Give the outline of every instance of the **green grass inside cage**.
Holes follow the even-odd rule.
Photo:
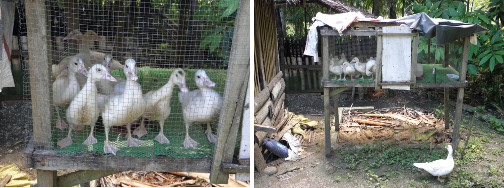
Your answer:
[[[139,139],[145,143],[137,147],[127,147],[126,142],[126,135],[118,133],[113,131],[109,131],[109,140],[112,144],[120,149],[117,153],[117,156],[125,156],[150,157],[160,155],[185,158],[193,158],[208,157],[213,155],[214,144],[210,143],[205,135],[206,124],[192,124],[189,129],[189,135],[199,143],[196,149],[188,148],[184,148],[183,144],[185,136],[185,127],[182,112],[182,107],[178,100],[178,94],[180,90],[177,85],[175,86],[170,100],[171,110],[169,117],[165,120],[164,131],[165,135],[169,140],[171,144],[160,144],[154,140],[155,136],[159,133],[159,123],[156,121],[149,121],[147,129],[148,133]],[[85,130],[76,131],[72,131],[73,144],[65,148],[59,148],[56,143],[67,136],[68,128],[62,131],[55,127],[56,113],[54,112],[51,143],[54,150],[64,154],[89,153],[95,153],[104,154],[103,150],[103,146],[105,139],[104,127],[100,117],[95,127],[94,134],[99,143],[87,146],[81,143],[89,136],[90,126],[86,126]],[[142,88],[144,94],[152,90],[156,90],[166,84],[168,81],[173,69],[169,69],[145,67],[137,68],[137,74],[139,78],[137,82],[141,84]],[[227,70],[205,70],[210,79],[216,83],[215,90],[222,96],[224,92]],[[186,73],[186,85],[190,91],[197,89],[194,80],[196,69],[183,69]],[[117,70],[110,72],[113,76],[125,79],[123,70]],[[211,122],[213,132],[216,133],[218,121]],[[63,119],[67,122],[64,110],[60,110]]]

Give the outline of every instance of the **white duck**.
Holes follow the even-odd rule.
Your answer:
[[[84,61],[87,69],[95,64],[100,64],[106,55],[106,54],[92,50],[90,50],[89,43],[93,41],[100,41],[104,39],[93,31],[88,31],[83,34],[78,30],[74,30],[66,36],[63,40],[70,40],[72,39],[80,41],[79,49],[79,53],[73,55],[79,57]],[[52,66],[52,73],[54,77],[55,77],[65,70],[66,64],[72,56],[68,56],[61,60],[59,64]],[[122,69],[123,65],[116,60],[113,60],[109,67],[113,70]]]
[[[351,62],[355,63],[355,69],[359,74],[360,72],[361,78],[363,78],[365,73],[366,73],[366,65],[365,63],[361,63],[359,59],[360,58],[354,57]]]
[[[440,176],[443,176],[449,174],[453,170],[454,166],[454,160],[452,154],[453,154],[453,150],[451,145],[447,145],[445,148],[448,150],[448,154],[446,159],[440,159],[435,161],[424,163],[414,163],[413,165],[416,167],[423,169],[428,172],[432,175],[438,177],[438,181]]]
[[[124,74],[126,75],[127,79],[124,93],[117,95],[111,97],[106,104],[102,113],[103,122],[105,129],[106,139],[104,145],[104,152],[116,155],[118,148],[109,143],[109,137],[108,135],[110,127],[127,125],[127,145],[131,147],[136,147],[142,144],[143,142],[131,136],[131,123],[138,119],[144,112],[145,108],[145,102],[143,99],[141,87],[136,81],[138,78],[136,74],[136,62],[132,59],[125,60]]]
[[[165,85],[158,89],[147,93],[143,97],[146,104],[146,108],[141,121],[141,125],[132,133],[140,138],[147,133],[145,129],[144,122],[145,117],[150,120],[157,120],[160,125],[160,130],[159,134],[155,138],[155,140],[162,144],[169,144],[170,142],[164,134],[163,129],[166,118],[170,115],[171,108],[170,106],[170,102],[172,95],[174,86],[178,84],[178,86],[182,92],[188,92],[186,85],[185,78],[186,74],[183,70],[179,68],[174,70],[170,77],[169,81]]]
[[[372,76],[372,80],[374,80],[374,75],[376,72],[376,62],[373,57],[369,57],[371,58],[366,62],[366,75],[368,76]]]
[[[183,110],[183,115],[186,128],[186,134],[184,142],[184,147],[189,148],[196,148],[199,143],[195,141],[190,137],[188,132],[189,128],[192,123],[207,123],[207,128],[206,132],[208,140],[213,143],[215,143],[217,139],[216,135],[213,134],[211,128],[210,123],[214,121],[218,118],[220,111],[222,107],[222,98],[217,92],[210,88],[215,86],[215,83],[211,81],[207,75],[204,70],[198,70],[195,75],[195,80],[196,84],[199,89],[192,91],[188,93],[179,92],[179,101],[181,102]]]
[[[353,79],[352,75],[355,73],[355,68],[348,63],[350,62],[344,62],[342,66],[343,66],[343,71],[344,75],[343,80],[346,80],[346,76],[349,75],[350,75],[352,81]]]
[[[330,61],[329,67],[329,71],[337,76],[339,76],[339,79],[343,79],[341,78],[342,72],[342,66],[340,65],[336,65],[335,63],[340,60],[336,57],[333,57]]]
[[[89,136],[82,144],[89,145],[97,143],[96,139],[93,135],[94,127],[99,115],[98,105],[97,98],[97,93],[96,82],[99,80],[104,79],[112,81],[116,80],[111,76],[103,65],[94,65],[90,70],[88,74],[87,82],[82,89],[75,97],[66,111],[66,116],[67,120],[70,124],[68,134],[66,138],[59,141],[57,144],[60,148],[63,148],[72,145],[72,140],[71,136],[72,128],[77,125],[91,125],[91,130]]]
[[[68,106],[74,98],[80,91],[80,86],[76,78],[76,72],[80,73],[87,76],[87,71],[81,58],[73,57],[68,63],[68,71],[64,74],[60,74],[53,83],[52,87],[53,91],[53,102],[56,107],[55,108],[58,118],[56,122],[56,127],[62,130],[68,127],[68,126],[61,117],[59,108]]]

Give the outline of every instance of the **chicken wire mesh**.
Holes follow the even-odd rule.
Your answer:
[[[348,81],[355,80],[363,82],[373,82],[372,77],[375,74],[366,75],[366,63],[376,58],[377,50],[377,40],[376,36],[361,36],[343,35],[341,36],[332,36],[328,37],[329,45],[328,44],[329,60],[329,69],[330,75],[329,79],[335,81],[341,81],[343,80]]]
[[[364,82],[374,82],[377,67],[372,66],[376,65],[377,47],[377,36],[361,36],[344,35],[340,36],[328,36],[329,68],[329,81]],[[437,45],[434,43],[435,39],[430,40],[420,35],[417,51],[412,53],[417,53],[417,66],[414,73],[417,83],[442,83],[446,82],[451,83],[460,81],[449,76],[458,75],[462,60],[462,51],[463,41],[459,40],[443,45]],[[403,53],[407,50],[413,50],[411,49],[402,49],[396,53]],[[448,48],[448,57],[445,57],[445,48]],[[401,73],[405,71],[397,69],[396,72]],[[445,61],[448,66],[444,66]],[[412,36],[412,45],[414,45]],[[349,63],[346,66],[345,62]]]
[[[73,2],[50,0],[45,2],[45,7],[40,7],[47,15],[46,24],[49,65],[52,73],[50,80],[51,116],[51,132],[46,132],[53,150],[63,154],[94,153],[98,154],[113,153],[118,156],[150,157],[159,155],[188,158],[208,157],[213,154],[214,143],[210,142],[212,136],[207,136],[207,122],[216,135],[218,113],[222,104],[236,13],[237,1],[185,1],[181,0],[125,1],[111,1],[101,0]],[[20,47],[25,71],[24,99],[31,100],[29,69],[40,68],[28,66],[28,49]],[[21,46],[23,38],[27,35],[24,2],[18,1],[17,6]],[[145,112],[138,112],[141,107],[135,106],[139,97],[145,101]],[[95,141],[89,137],[93,120],[97,115],[92,114],[99,114],[93,132]],[[127,141],[127,126],[130,122],[134,140]],[[118,81],[116,83],[104,81],[106,71]],[[186,123],[190,125],[188,135],[195,141],[186,141]],[[108,135],[110,145],[105,143],[106,138],[105,123],[110,129]],[[134,132],[140,130],[142,121],[146,128],[146,133]],[[126,59],[133,59],[137,64],[125,64]],[[98,88],[95,92],[90,85],[94,80]],[[84,76],[81,64],[86,68],[88,78]],[[164,130],[160,132],[160,121],[164,123]],[[134,83],[138,83],[141,88],[140,94]],[[104,152],[104,145],[113,148]],[[182,88],[187,88],[190,92],[181,92]],[[98,110],[92,105],[95,101],[98,105]],[[182,81],[179,77],[185,77],[185,85]],[[104,67],[92,65],[103,63]],[[81,126],[73,126],[68,124],[81,124]],[[102,116],[109,111],[107,117]]]

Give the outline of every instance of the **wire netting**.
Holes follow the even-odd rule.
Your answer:
[[[237,2],[169,0],[123,1],[90,0],[86,1],[71,1],[47,0],[44,7],[38,7],[46,13],[46,24],[49,65],[51,76],[50,80],[51,116],[51,132],[47,133],[53,150],[63,154],[72,154],[87,153],[105,154],[104,147],[106,138],[105,127],[110,127],[109,138],[110,144],[118,148],[117,156],[153,157],[159,155],[188,158],[208,157],[213,154],[214,143],[210,142],[206,132],[207,128],[206,123],[210,124],[213,134],[216,134],[218,113],[222,104],[236,13]],[[21,52],[25,72],[24,83],[24,99],[31,100],[29,69],[40,68],[28,66],[28,49],[24,47],[27,34],[25,16],[25,2],[18,1],[17,6]],[[128,147],[127,124],[131,124],[132,132],[140,128],[141,117],[145,118],[144,122],[147,133],[140,137],[136,134],[131,137],[139,140],[143,143],[133,140]],[[160,134],[160,124],[153,112],[165,113],[169,114],[165,120],[163,132],[170,144],[162,143],[154,139]],[[150,114],[134,115],[142,107],[136,106],[135,99],[154,100],[158,96],[166,102],[155,101],[144,109],[154,111]],[[118,82],[109,82],[98,76],[98,68],[93,64],[104,64],[106,69],[101,72],[109,72]],[[185,85],[189,92],[185,93],[186,103],[180,103],[179,93],[184,84],[173,76],[176,72],[185,77]],[[129,81],[134,78],[125,65],[126,59],[135,59],[137,81]],[[97,142],[89,145],[83,144],[90,134],[95,114],[99,114],[93,133]],[[190,147],[185,147],[186,131],[185,122],[191,122],[188,134],[198,145],[191,141]],[[79,61],[71,58],[79,56],[87,70],[87,77],[80,74]],[[69,133],[69,128],[75,129],[70,133],[72,142],[61,144]],[[131,84],[136,82],[141,86],[141,96]],[[63,129],[59,128],[60,121],[58,115],[69,127]],[[96,93],[88,86],[96,79]],[[58,104],[67,95],[73,96],[66,103]],[[105,65],[104,60],[108,54],[114,59]],[[79,86],[78,93],[70,91],[76,84]],[[107,109],[113,116],[103,117]],[[198,70],[204,70],[208,78],[204,77]],[[146,97],[150,91],[160,91],[156,93]],[[85,127],[71,126],[77,122]],[[90,107],[96,102],[100,108]],[[175,68],[183,68],[182,74]],[[117,119],[116,123],[104,123],[109,122]],[[213,90],[221,97],[214,95]]]
[[[363,82],[373,82],[370,75],[369,77],[365,72],[366,68],[366,64],[371,58],[375,59],[377,52],[377,41],[376,36],[359,36],[343,35],[341,36],[334,36],[328,37],[329,45],[328,44],[330,75],[330,80],[338,81],[345,80],[351,81],[352,80],[357,80]],[[344,70],[346,66],[351,67],[349,71]]]

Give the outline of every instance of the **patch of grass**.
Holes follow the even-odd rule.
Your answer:
[[[448,182],[448,186],[451,187],[470,187],[474,186],[479,185],[480,179],[475,173],[474,171],[459,168],[450,174],[450,181]]]
[[[496,155],[500,155],[502,152],[502,148],[494,148],[496,149],[492,149],[490,152],[491,154]]]
[[[343,161],[347,164],[346,168],[353,170],[357,169],[361,163],[367,169],[374,169],[379,168],[385,165],[390,166],[395,166],[398,168],[403,170],[418,171],[412,164],[416,162],[427,162],[446,157],[446,150],[442,149],[435,149],[430,152],[427,145],[419,149],[404,148],[397,145],[385,145],[380,143],[376,143],[372,145],[367,145],[360,149],[340,149],[339,151],[342,156]]]
[[[484,137],[474,137],[469,140],[469,142],[467,147],[465,150],[465,154],[464,158],[465,159],[455,158],[455,163],[459,165],[466,165],[476,161],[477,160],[479,160],[483,159],[483,155],[486,150],[485,146],[484,148],[484,143],[489,142],[488,138]],[[460,142],[460,144],[456,151],[456,153],[461,154],[463,150],[466,146],[465,147],[465,142]]]
[[[341,182],[341,178],[342,179],[340,176],[336,176],[334,179],[335,182],[337,183]]]
[[[493,165],[487,165],[488,169],[488,172],[490,176],[498,176],[502,171],[500,169]]]

